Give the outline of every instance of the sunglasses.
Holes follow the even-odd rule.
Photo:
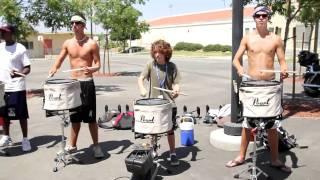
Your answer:
[[[255,13],[254,18],[260,18],[260,17],[264,18],[264,19],[268,17],[268,14],[256,14]]]
[[[72,24],[70,25],[76,24],[77,25],[82,24],[82,22],[78,21],[74,21],[70,23]]]

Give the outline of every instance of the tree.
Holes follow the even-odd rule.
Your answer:
[[[21,1],[11,0],[0,0],[0,5],[1,3],[0,10],[0,18],[7,23],[13,24],[17,27],[16,32],[16,37],[17,41],[21,41],[25,40],[28,36],[34,32],[34,30],[32,27],[29,23],[29,22],[22,18],[23,11],[24,9],[24,4],[22,0]]]
[[[108,31],[111,31],[111,39],[117,41],[121,41],[123,45],[123,48],[125,48],[127,40],[132,40],[137,39],[141,37],[141,33],[148,30],[148,25],[144,22],[139,22],[138,19],[142,14],[142,13],[135,9],[132,5],[136,3],[144,3],[144,0],[101,0],[97,2],[95,12],[95,21],[100,24],[102,24],[103,28]]]
[[[51,28],[51,32],[55,32],[60,29],[66,27],[70,27],[70,18],[77,12],[79,12],[80,7],[75,4],[71,3],[74,1],[62,0],[29,0],[28,4],[28,8],[26,8],[26,11],[25,16],[28,21],[34,25],[38,25],[40,22],[44,22],[45,27]]]
[[[315,28],[314,48],[314,50],[315,54],[317,52],[318,36],[319,23],[320,15],[320,1],[310,0],[310,2],[305,4],[301,10],[297,18],[297,20],[305,24],[305,26],[309,26],[311,27],[311,31],[309,37],[309,42],[308,40],[309,46],[308,44],[308,49],[310,52],[312,36],[314,28]]]
[[[105,73],[104,66],[105,68],[105,51],[109,52],[107,48],[108,46],[108,36],[110,32],[110,39],[117,41],[121,41],[124,49],[125,48],[127,40],[132,39],[130,40],[136,39],[141,37],[141,33],[148,30],[148,25],[144,22],[139,22],[138,18],[143,14],[131,6],[136,3],[144,4],[144,0],[95,0],[94,13],[95,11],[94,21],[102,25],[102,26],[106,32],[106,43],[104,49],[103,69],[103,73]],[[110,63],[108,57],[108,70],[110,74]]]

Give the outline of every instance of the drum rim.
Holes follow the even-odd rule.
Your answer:
[[[172,103],[167,99],[155,98],[154,98],[145,98],[141,99],[135,100],[134,105],[147,106],[156,106],[170,104]],[[150,99],[155,99],[162,100],[166,101],[166,103],[160,104],[138,104],[136,103],[140,100],[152,100]]]
[[[45,84],[56,85],[68,84],[76,82],[80,82],[78,80],[74,79],[68,79],[58,78],[56,79],[49,79],[45,81]],[[51,82],[56,80],[59,80],[57,81],[62,80],[68,80],[69,82],[55,83],[53,83]]]
[[[242,87],[262,87],[273,86],[277,86],[282,84],[278,81],[274,80],[248,80],[246,81],[242,81],[240,85]],[[247,82],[261,82],[261,81],[265,82],[269,82],[270,84],[251,84]],[[274,83],[275,84],[271,84],[270,82]]]

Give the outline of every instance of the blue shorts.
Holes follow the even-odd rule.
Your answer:
[[[86,81],[80,81],[81,90],[82,100],[82,105],[75,113],[70,115],[70,121],[74,123],[81,122],[88,123],[92,123],[96,122],[96,97],[94,81],[93,80],[90,80]]]
[[[4,115],[5,119],[12,120],[28,119],[29,117],[27,104],[26,91],[24,90],[25,91],[9,92],[5,92],[5,102],[6,104],[3,111],[4,111]]]

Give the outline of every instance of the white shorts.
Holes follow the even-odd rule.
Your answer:
[[[245,117],[242,123],[242,127],[245,128],[249,129],[253,128],[248,121],[247,117],[246,119]],[[279,120],[275,120],[272,126],[273,127],[269,127],[266,129],[275,129],[281,127],[281,122]],[[267,124],[272,122],[268,122],[267,121],[266,126],[268,126]]]

